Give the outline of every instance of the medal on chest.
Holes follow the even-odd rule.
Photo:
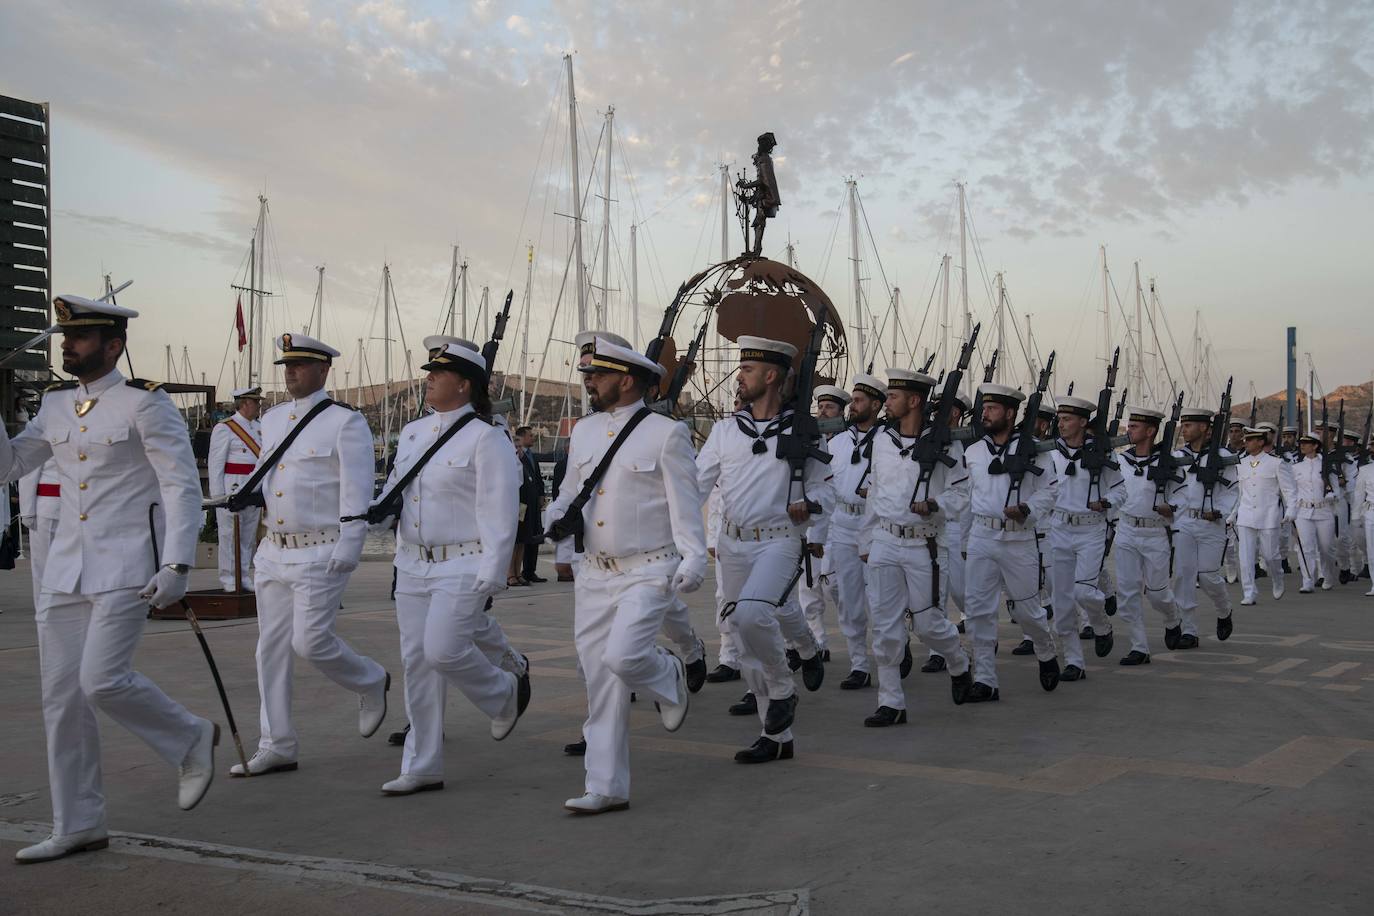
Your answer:
[[[76,416],[79,418],[85,417],[98,402],[99,398],[90,398],[83,401],[78,401],[74,404]]]

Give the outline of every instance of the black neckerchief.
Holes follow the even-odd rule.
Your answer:
[[[753,453],[761,455],[767,452],[767,439],[776,437],[779,433],[790,427],[792,420],[792,410],[784,409],[779,415],[769,420],[761,434],[757,428],[757,421],[749,411],[742,410],[734,414],[739,430],[754,441],[752,448]]]
[[[897,432],[897,427],[894,425],[886,428],[886,430],[890,439],[899,451],[899,455],[904,458],[908,457],[913,449],[917,441],[921,438],[922,434],[919,433],[913,437],[910,445],[903,444],[906,437]]]
[[[1067,459],[1067,464],[1063,472],[1064,476],[1076,476],[1078,463],[1080,459],[1083,445],[1075,449],[1068,444],[1064,438],[1060,437],[1056,441],[1057,450]]]
[[[1128,450],[1120,453],[1120,457],[1125,459],[1130,466],[1134,469],[1134,476],[1144,476],[1148,465],[1158,458],[1158,454],[1152,450],[1149,455],[1143,457],[1137,456]]]
[[[873,441],[878,431],[882,428],[882,424],[874,423],[867,432],[860,432],[856,425],[849,428],[855,440],[854,448],[851,454],[850,463],[857,464],[863,459],[871,459]]]

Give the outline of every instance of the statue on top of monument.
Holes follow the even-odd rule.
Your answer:
[[[771,154],[778,143],[772,132],[765,132],[757,138],[757,150],[752,158],[756,176],[754,180],[746,180],[742,173],[736,183],[738,212],[745,227],[746,253],[758,257],[762,257],[762,243],[767,220],[776,216],[781,203]],[[749,244],[748,224],[748,210],[751,206],[755,210],[752,222],[753,231],[753,245]]]

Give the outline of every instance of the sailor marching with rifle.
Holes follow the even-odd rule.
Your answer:
[[[953,702],[963,703],[973,683],[969,657],[960,644],[959,633],[942,610],[939,567],[948,545],[943,543],[947,513],[958,514],[968,501],[968,478],[959,444],[950,441],[949,417],[956,389],[970,358],[977,333],[977,327],[961,353],[958,368],[946,375],[941,411],[927,424],[924,406],[936,380],[925,373],[890,367],[886,408],[890,423],[875,439],[865,515],[861,529],[860,553],[866,563],[879,692],[877,710],[863,721],[866,727],[886,727],[907,722],[906,699],[900,682],[912,665],[907,626],[944,659],[951,676]]]
[[[1116,538],[1114,542],[1116,582],[1122,620],[1128,626],[1132,648],[1120,661],[1121,666],[1136,666],[1150,663],[1149,641],[1143,611],[1145,598],[1165,619],[1165,646],[1171,650],[1177,649],[1182,632],[1182,617],[1172,591],[1170,526],[1176,514],[1167,498],[1183,480],[1172,446],[1182,406],[1181,392],[1158,448],[1155,444],[1164,415],[1161,411],[1139,406],[1130,409],[1126,434],[1130,447],[1118,454],[1124,481]]]
[[[1365,438],[1360,448],[1359,463],[1355,486],[1351,495],[1351,501],[1354,507],[1354,511],[1362,517],[1364,537],[1367,551],[1374,542],[1374,461],[1371,462],[1369,436],[1370,424],[1367,418],[1365,429]],[[1374,598],[1374,581],[1365,595]]]
[[[131,666],[151,605],[163,609],[184,599],[200,520],[200,484],[184,419],[159,384],[124,378],[116,367],[127,346],[127,322],[139,313],[117,305],[76,296],[60,296],[53,301],[58,326],[62,331],[62,368],[77,379],[48,389],[37,414],[13,440],[0,434],[0,480],[14,481],[54,460],[60,485],[60,520],[49,548],[36,613],[53,829],[50,837],[15,853],[18,863],[41,862],[108,846],[97,708],[143,740],[166,762],[179,770],[179,807],[195,808],[211,785],[219,726],[176,703]]]
[[[1059,683],[1060,667],[1044,609],[1039,603],[1039,559],[1034,521],[1050,512],[1055,502],[1057,482],[1049,454],[1039,454],[1033,432],[1038,408],[1048,384],[1054,358],[1052,353],[1039,377],[1037,389],[1029,399],[1016,388],[994,383],[980,385],[983,436],[964,450],[970,480],[971,502],[965,574],[967,632],[974,646],[974,681],[967,702],[997,701],[1000,697],[996,668],[997,614],[1004,591],[1016,620],[1031,639],[1038,665],[1041,688],[1052,692]],[[1026,409],[1018,427],[1017,416],[1023,401]]]
[[[1235,456],[1223,446],[1224,426],[1231,407],[1230,379],[1216,415],[1207,407],[1184,407],[1180,413],[1180,434],[1185,443],[1175,455],[1186,466],[1182,482],[1177,484],[1169,499],[1175,510],[1173,542],[1175,599],[1182,617],[1182,632],[1177,649],[1190,649],[1198,646],[1196,618],[1199,590],[1206,594],[1216,611],[1216,632],[1219,640],[1227,640],[1233,629],[1231,601],[1223,580],[1222,563],[1226,540],[1225,520],[1232,515],[1239,497]]]
[[[824,333],[821,315],[796,378],[792,402],[784,402],[784,387],[799,351],[787,342],[741,335],[737,390],[745,409],[715,424],[697,459],[701,492],[708,493],[719,481],[722,516],[717,553],[717,575],[721,577],[724,626],[738,639],[744,676],[757,702],[763,731],[755,743],[734,756],[742,764],[793,758],[792,725],[798,700],[785,654],[785,641],[800,647],[802,678],[809,691],[819,689],[824,677],[823,660],[794,599],[794,584],[824,552],[822,543],[808,544],[806,535],[824,541],[835,497],[827,465],[831,459],[812,417],[804,412],[811,402],[815,367]]]
[[[1257,557],[1262,557],[1271,572],[1273,598],[1278,601],[1284,595],[1284,577],[1280,554],[1279,526],[1295,521],[1297,506],[1292,464],[1264,451],[1267,436],[1262,429],[1247,428],[1243,434],[1244,452],[1237,467],[1238,501],[1229,519],[1237,535],[1243,606],[1255,605],[1257,597],[1256,584]],[[1306,556],[1306,549],[1299,532],[1295,529],[1294,534],[1301,558]]]
[[[587,688],[585,795],[567,800],[564,807],[575,814],[592,815],[629,808],[629,705],[631,691],[654,699],[665,729],[676,732],[686,718],[689,698],[686,667],[681,659],[654,642],[677,592],[694,592],[704,579],[706,560],[705,538],[691,442],[685,425],[651,410],[644,399],[663,371],[658,362],[599,337],[587,363],[578,367],[594,410],[574,427],[570,442],[568,472],[551,512],[550,538],[573,537],[583,558],[575,580],[575,641]]]
[[[1119,355],[1118,349],[1096,403],[1070,395],[1059,397],[1057,407],[1059,436],[1052,456],[1058,482],[1048,541],[1048,548],[1056,614],[1053,623],[1066,662],[1060,681],[1076,681],[1087,678],[1079,626],[1079,609],[1085,613],[1093,634],[1095,653],[1100,659],[1110,654],[1115,642],[1110,620],[1105,612],[1106,599],[1099,586],[1108,536],[1107,512],[1121,501],[1123,482],[1118,462],[1113,453],[1107,426]]]
[[[826,551],[825,556],[813,565],[813,583],[800,582],[798,586],[798,601],[808,625],[825,661],[830,659],[824,623],[824,612],[827,599],[836,607],[838,618],[839,598],[834,576],[834,549],[833,538],[837,525],[832,522],[830,550]],[[836,424],[843,423],[843,415],[852,395],[836,385],[819,385],[815,390],[816,416],[818,421]],[[826,436],[834,455],[834,439],[842,437],[852,440],[847,424],[844,431]],[[795,670],[801,664],[795,649],[788,649],[789,665]],[[855,504],[842,504],[838,498],[839,489],[837,485],[836,517]],[[832,470],[838,472],[841,462],[832,461]],[[862,500],[856,506],[862,507]]]
[[[367,530],[366,513],[373,494],[374,458],[371,432],[362,414],[329,398],[324,385],[339,351],[312,337],[287,333],[276,338],[286,389],[292,398],[267,411],[262,422],[263,451],[253,475],[225,503],[232,512],[263,504],[267,530],[255,556],[259,634],[256,657],[261,702],[259,751],[246,764],[231,767],[231,776],[260,775],[297,769],[298,747],[291,711],[293,660],[298,655],[359,699],[358,733],[369,738],[384,720],[391,677],[375,660],[358,654],[335,633],[336,613],[351,572],[357,567]]]
[[[949,618],[952,607],[957,606],[962,616],[965,605],[965,560],[969,504],[966,500],[960,508],[946,507],[942,557],[940,566],[941,596],[939,612]],[[954,392],[952,409],[949,414],[949,426],[952,435],[963,428],[963,418],[969,414],[972,402],[964,390]],[[928,658],[919,670],[924,673],[938,673],[947,669],[946,661],[934,648],[928,648]],[[932,402],[932,412],[939,413],[944,397],[941,392]],[[962,633],[965,627],[962,622],[955,628]]]
[[[833,456],[831,464],[836,501],[825,553],[830,564],[839,628],[846,641],[851,671],[840,683],[841,690],[853,690],[869,686],[872,681],[869,653],[869,628],[870,616],[865,579],[865,565],[859,555],[859,544],[871,476],[871,465],[874,443],[886,425],[878,420],[886,398],[886,385],[872,374],[860,373],[852,379],[849,405],[849,424],[845,431],[831,438],[828,446]]]
[[[211,433],[207,463],[209,494],[211,498],[232,495],[252,475],[261,451],[261,425],[258,418],[261,411],[262,396],[260,386],[235,389],[232,393],[236,410],[234,415],[215,425]],[[217,509],[219,582],[224,591],[253,590],[250,572],[261,514],[260,507],[248,507],[235,514],[224,508]]]
[[[1330,451],[1323,450],[1321,440],[1315,435],[1306,433],[1299,437],[1298,443],[1302,458],[1290,467],[1297,501],[1295,520],[1296,533],[1302,548],[1300,554],[1302,582],[1300,593],[1311,593],[1318,579],[1324,591],[1333,589],[1336,569],[1336,536],[1337,514],[1343,494],[1337,460]]]
[[[426,362],[426,404],[434,410],[401,429],[395,464],[379,498],[366,515],[375,526],[396,514],[396,609],[404,668],[406,707],[410,722],[400,775],[382,786],[383,795],[404,795],[443,788],[443,719],[448,684],[456,686],[491,722],[491,736],[498,741],[508,737],[528,705],[531,693],[527,659],[520,655],[494,661],[484,648],[507,643],[499,625],[485,610],[489,598],[506,587],[504,573],[514,543],[520,470],[505,432],[491,423],[486,360],[480,353],[456,344],[447,344]]]

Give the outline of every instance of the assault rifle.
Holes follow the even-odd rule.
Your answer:
[[[495,360],[508,323],[513,299],[513,289],[508,291],[502,309],[497,315],[493,326],[491,339],[482,345],[481,354],[486,364],[488,386],[494,373]],[[514,398],[505,398],[498,402],[492,402],[491,409],[493,414],[507,413],[514,409]]]
[[[1183,464],[1174,454],[1174,445],[1185,392],[1180,391],[1174,403],[1170,417],[1165,426],[1163,435],[1155,451],[1156,459],[1149,469],[1147,476],[1156,485],[1155,507],[1167,503],[1167,491],[1169,484],[1182,482],[1183,478],[1179,471]]]
[[[1108,435],[1115,438],[1119,433],[1123,417],[1129,389],[1124,387],[1117,404],[1114,416],[1108,427]]]
[[[1212,423],[1208,443],[1203,454],[1205,461],[1196,463],[1188,470],[1203,484],[1203,497],[1201,503],[1201,511],[1205,513],[1214,511],[1214,491],[1218,482],[1230,485],[1223,477],[1224,467],[1221,453],[1223,449],[1230,418],[1233,378],[1229,378],[1223,393],[1219,410]]]
[[[1107,371],[1104,387],[1100,390],[1096,409],[1088,432],[1088,436],[1080,452],[1080,464],[1089,474],[1089,485],[1087,491],[1087,501],[1089,505],[1102,499],[1101,479],[1103,471],[1109,468],[1115,470],[1120,466],[1115,458],[1111,447],[1108,415],[1111,408],[1111,399],[1119,368],[1120,347],[1117,347]],[[1093,494],[1095,488],[1097,494],[1095,501]]]
[[[1025,412],[1015,434],[1016,440],[1014,448],[1000,463],[995,458],[989,467],[989,473],[1008,473],[1011,477],[1011,485],[1008,492],[1006,506],[1019,505],[1021,487],[1026,474],[1041,475],[1044,470],[1037,462],[1037,455],[1040,450],[1035,436],[1036,422],[1040,405],[1048,387],[1056,354],[1052,350],[1039,376],[1037,386],[1024,405]]]
[[[1288,447],[1284,445],[1282,441],[1284,426],[1286,406],[1281,404],[1279,409],[1277,425],[1278,430],[1277,439],[1274,448],[1274,454],[1281,458],[1286,458],[1288,453]]]
[[[986,435],[982,420],[982,396],[981,391],[976,392],[970,413],[970,428],[972,432],[971,440],[976,441]],[[991,357],[985,368],[983,379],[983,384],[992,383],[1000,351],[994,349]]]
[[[686,384],[696,366],[696,360],[709,326],[709,316],[703,319],[700,329],[689,347],[684,357],[679,361],[671,381],[659,400],[649,405],[651,409],[666,416],[671,416]]]
[[[918,478],[910,501],[914,503],[928,497],[930,484],[937,465],[952,467],[958,463],[947,454],[951,443],[950,421],[954,406],[954,401],[963,373],[968,369],[981,325],[975,325],[968,340],[963,344],[957,365],[945,375],[943,388],[934,417],[913,448],[911,458],[919,464]],[[919,496],[924,486],[926,497]]]
[[[1371,421],[1374,420],[1374,410],[1367,414],[1363,430],[1363,434],[1358,445],[1357,465],[1362,467],[1370,463],[1371,457],[1370,451]]]
[[[790,428],[777,437],[776,456],[788,463],[790,471],[787,499],[788,506],[802,500],[813,515],[821,513],[821,506],[807,497],[805,486],[805,473],[807,461],[813,459],[823,464],[829,464],[831,455],[819,447],[821,433],[811,409],[814,390],[816,369],[825,338],[826,305],[817,305],[816,322],[797,373],[793,401],[793,414]]]
[[[1344,474],[1346,464],[1348,460],[1348,450],[1344,444],[1344,428],[1345,410],[1344,399],[1341,399],[1339,408],[1337,422],[1338,429],[1333,436],[1332,447],[1323,454],[1323,478],[1329,480],[1328,474],[1333,474],[1338,477]]]

